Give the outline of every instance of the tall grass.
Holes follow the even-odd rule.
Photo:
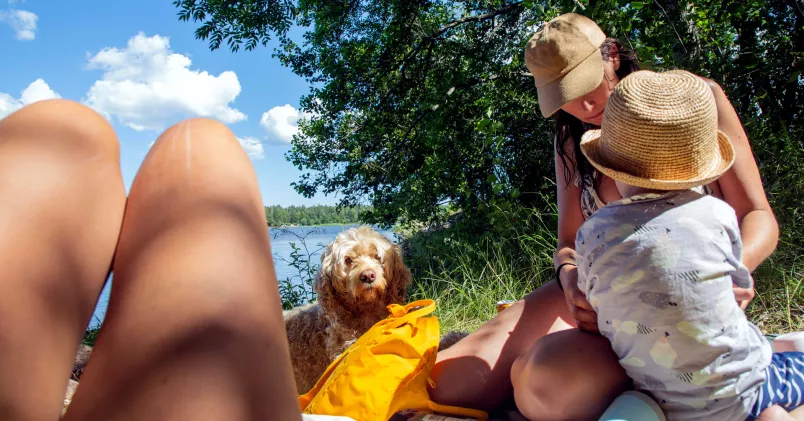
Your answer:
[[[457,330],[473,331],[496,314],[496,303],[503,300],[517,300],[551,279],[553,272],[552,253],[556,243],[555,233],[549,227],[554,224],[555,214],[528,210],[505,214],[508,218],[498,222],[498,228],[483,232],[464,232],[457,228],[403,235],[407,261],[414,274],[414,284],[410,291],[411,299],[433,298],[437,303],[436,313],[442,326],[442,331]]]
[[[502,300],[516,300],[550,280],[553,274],[552,254],[556,244],[555,227],[556,220],[555,207],[546,213],[530,210],[522,210],[509,221],[500,221],[499,227],[489,232],[480,233],[464,232],[454,227],[433,232],[407,233],[405,243],[408,264],[413,269],[415,281],[411,291],[411,299],[431,298],[437,301],[437,314],[444,330],[474,330],[496,314],[495,304]],[[804,329],[802,318],[804,311],[804,257],[798,255],[799,246],[789,240],[798,236],[799,229],[804,228],[800,214],[784,212],[780,218],[782,229],[782,239],[776,253],[755,271],[756,296],[747,312],[749,318],[767,334],[777,334]]]
[[[804,197],[804,134],[784,130],[775,134],[769,129],[759,124],[750,124],[747,128],[751,133],[755,152],[768,196],[780,227],[780,236],[777,250],[754,273],[757,295],[747,313],[753,322],[769,333],[777,333],[804,330],[804,258],[801,254],[804,249],[804,214],[802,204]]]

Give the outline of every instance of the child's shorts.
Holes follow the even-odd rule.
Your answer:
[[[757,399],[748,419],[753,420],[764,410],[774,405],[779,405],[789,412],[804,404],[804,352],[783,352],[773,354],[771,363],[765,372],[765,382],[757,392]]]

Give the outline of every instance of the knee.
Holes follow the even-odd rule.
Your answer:
[[[611,402],[628,387],[628,380],[605,339],[573,330],[547,335],[534,345],[532,349],[518,359],[512,367],[511,376],[516,404],[521,413],[530,420],[547,421],[570,420],[597,420]]]
[[[172,131],[186,129],[196,132],[200,136],[208,134],[211,138],[230,137],[234,137],[234,135],[226,125],[217,120],[203,117],[196,117],[187,119],[173,125],[167,131]]]
[[[758,421],[794,421],[797,419],[792,416],[784,409],[780,406],[774,405],[763,411],[756,419]]]
[[[208,118],[199,117],[184,120],[168,128],[157,140],[156,145],[165,142],[177,141],[183,144],[190,141],[194,147],[214,146],[224,144],[237,144],[237,138],[229,128],[224,124],[216,120]]]
[[[119,161],[119,144],[115,133],[109,121],[92,109],[76,102],[62,99],[53,99],[36,102],[24,107],[0,121],[0,134],[3,142],[19,140],[29,146],[36,147],[39,152],[49,151],[80,159],[76,154],[89,158],[106,157]]]
[[[531,421],[564,420],[574,419],[570,410],[573,403],[572,391],[567,388],[563,378],[559,376],[549,367],[540,362],[536,352],[529,352],[516,360],[512,367],[511,378],[514,391],[514,398],[517,408],[524,417]]]

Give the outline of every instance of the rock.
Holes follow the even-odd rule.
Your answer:
[[[79,348],[75,357],[74,364],[72,370],[72,380],[78,381],[79,380],[90,357],[92,351],[92,347],[82,344]]]
[[[73,396],[79,384],[79,382],[73,380],[69,380],[68,386],[66,392],[64,400],[63,413],[70,404]]]

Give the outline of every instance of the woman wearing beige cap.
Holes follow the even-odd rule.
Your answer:
[[[620,80],[638,68],[633,56],[617,41],[607,37],[591,19],[575,14],[565,14],[545,24],[528,42],[525,53],[526,63],[534,78],[542,115],[556,119],[555,158],[559,218],[557,250],[554,257],[558,282],[546,284],[510,307],[458,344],[440,353],[434,376],[439,387],[433,390],[434,399],[453,404],[481,407],[497,406],[513,392],[520,411],[529,418],[541,420],[566,419],[597,419],[609,403],[629,385],[605,338],[580,331],[597,331],[597,316],[578,288],[574,244],[577,230],[592,213],[607,203],[622,199],[613,180],[597,172],[580,151],[579,144],[584,132],[601,124],[609,95]],[[718,128],[732,139],[736,156],[733,167],[718,180],[702,189],[726,201],[738,215],[743,245],[743,263],[752,271],[772,253],[778,240],[778,226],[766,197],[747,137],[736,113],[722,89],[712,81],[707,80],[713,92],[717,107]],[[744,309],[753,297],[753,290],[734,287],[735,294]]]

